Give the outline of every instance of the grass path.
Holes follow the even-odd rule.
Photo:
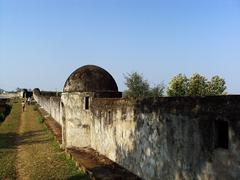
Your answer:
[[[37,120],[40,115],[38,111],[34,111],[32,106],[27,106],[26,111],[19,115],[20,104],[14,104],[19,107],[13,107],[12,111],[10,114],[10,121],[14,119],[11,115],[17,111],[18,119],[20,119],[20,123],[15,121],[14,128],[12,129],[16,130],[16,125],[18,130],[13,133],[13,140],[15,137],[16,141],[7,149],[11,155],[11,157],[8,161],[6,157],[2,159],[2,153],[0,156],[0,169],[7,164],[14,164],[13,167],[5,167],[10,170],[5,170],[3,174],[1,169],[0,172],[0,179],[21,179],[19,180],[29,179],[36,180],[41,179],[45,180],[50,179],[88,179],[85,175],[76,168],[74,162],[66,157],[65,153],[59,147],[53,136],[44,125],[44,124]],[[0,128],[0,132],[2,135],[1,129],[4,129],[4,126],[7,121],[2,124]],[[7,140],[9,141],[11,136],[9,134],[5,134]],[[1,153],[2,149],[0,145],[0,153]],[[3,162],[5,164],[2,167]],[[1,142],[1,135],[0,140]]]
[[[12,108],[10,114],[6,118],[4,122],[0,124],[0,179],[16,179],[17,175],[16,174],[15,162],[17,154],[16,145],[16,141],[19,124],[20,120],[21,112],[21,106],[19,101],[17,102],[12,102]]]

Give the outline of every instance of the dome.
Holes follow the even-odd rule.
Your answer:
[[[74,71],[68,78],[65,83],[63,91],[66,92],[118,92],[118,88],[116,83],[112,76],[105,70],[97,66],[93,65],[88,65],[81,67]]]
[[[33,94],[40,95],[41,93],[40,89],[38,88],[34,88],[33,90]]]

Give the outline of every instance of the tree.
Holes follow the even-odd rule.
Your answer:
[[[159,84],[155,86],[149,90],[149,96],[155,98],[163,96],[165,87],[163,84]]]
[[[213,77],[212,77],[211,81],[208,82],[207,94],[210,95],[222,95],[227,93],[225,91],[226,89],[227,88],[225,84],[226,84],[224,79],[219,77],[220,76],[215,76]]]
[[[226,90],[225,80],[219,77],[220,76],[215,76],[209,81],[203,76],[199,74],[195,73],[189,78],[182,74],[180,74],[174,77],[170,82],[167,91],[168,96],[207,96],[211,95],[212,96],[217,95],[221,95],[226,94],[225,90]]]
[[[124,92],[125,96],[130,97],[136,98],[139,97],[147,97],[149,94],[149,85],[148,81],[143,78],[143,75],[136,72],[130,74],[124,75],[125,80],[126,80],[125,84],[127,87],[129,89]]]
[[[128,89],[124,92],[124,94],[126,97],[137,98],[149,98],[147,97],[156,98],[162,96],[163,96],[164,90],[165,88],[163,84],[157,84],[156,86],[152,87],[151,88],[148,82],[148,81],[143,78],[143,75],[136,72],[130,74],[128,74],[124,76],[125,80],[126,80],[125,85],[126,85]]]
[[[204,76],[202,76],[199,74],[193,74],[191,78],[189,80],[188,84],[188,88],[187,95],[190,96],[206,96],[207,94],[207,89],[208,85],[207,80]]]
[[[16,90],[16,92],[21,92],[22,90],[22,88],[17,87]]]
[[[179,74],[176,76],[170,81],[169,86],[167,90],[167,95],[170,96],[185,96],[187,95],[188,81],[187,77],[186,76],[182,74]]]

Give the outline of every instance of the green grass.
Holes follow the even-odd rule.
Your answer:
[[[17,103],[13,103],[12,111],[6,119],[0,126],[0,179],[30,179],[35,180],[42,179],[46,180],[51,179],[90,179],[83,172],[79,171],[77,167],[75,166],[75,162],[68,158],[63,150],[60,149],[59,144],[55,140],[53,135],[46,127],[44,123],[39,122],[38,117],[42,117],[41,116],[38,111],[34,110],[34,106],[27,106],[25,111],[22,115],[22,119],[20,124],[21,110],[21,105],[19,100]]]
[[[0,125],[0,179],[16,179],[16,172],[15,163],[17,152],[16,147],[16,143],[17,133],[19,125],[21,112],[21,108],[20,101],[17,101],[17,103],[12,103],[12,109],[10,113],[6,118],[4,122]]]
[[[33,110],[36,111],[38,110],[38,105],[37,104],[33,104]]]
[[[47,129],[42,120],[41,116],[38,111],[34,111],[34,106],[28,107],[23,115],[23,119],[22,124],[20,131],[21,141],[19,145],[22,152],[20,155],[21,166],[19,175],[26,176],[30,179],[45,179],[43,180],[52,179],[89,179],[83,172],[79,171],[77,167],[75,166],[75,162],[68,158],[63,150],[61,150],[58,144],[55,140],[53,134]],[[31,161],[28,160],[31,159]]]
[[[44,123],[44,117],[40,116],[38,116],[37,119],[38,123],[40,123],[40,124]]]

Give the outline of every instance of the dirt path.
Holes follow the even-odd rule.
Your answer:
[[[25,112],[21,114],[20,124],[18,133],[17,146],[17,153],[16,166],[18,179],[30,179],[32,170],[36,167],[39,161],[39,160],[44,158],[43,155],[46,154],[50,153],[47,141],[50,141],[50,137],[48,136],[47,131],[43,126],[37,123],[36,119],[35,114],[32,113],[30,108],[28,108]]]
[[[86,179],[81,172],[79,172],[75,166],[74,162],[66,158],[65,153],[61,151],[57,144],[52,135],[44,125],[41,121],[40,114],[36,111],[34,111],[32,106],[28,106],[25,112],[22,113],[21,118],[18,135],[17,142],[17,154],[16,163],[17,179],[23,180],[28,179],[70,179],[75,178],[82,179]]]
[[[29,179],[29,175],[24,171],[25,167],[24,169],[25,160],[24,160],[26,156],[27,153],[25,152],[24,151],[25,148],[23,144],[22,143],[22,137],[24,133],[24,127],[23,122],[25,123],[27,122],[23,120],[23,113],[21,114],[19,130],[18,134],[17,145],[18,143],[17,150],[16,167],[17,175],[18,179]]]

